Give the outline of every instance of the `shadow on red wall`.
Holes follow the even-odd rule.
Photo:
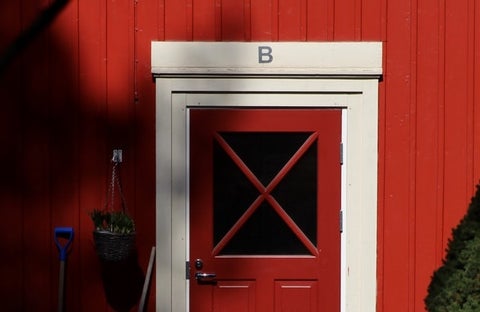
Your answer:
[[[2,309],[6,311],[52,311],[56,309],[58,284],[58,252],[53,241],[53,228],[57,226],[73,226],[76,234],[69,255],[66,274],[66,306],[69,311],[103,311],[111,307],[118,311],[130,311],[138,302],[142,288],[148,253],[154,242],[155,184],[154,163],[137,165],[137,138],[146,135],[143,123],[154,123],[154,119],[137,121],[132,96],[107,97],[107,75],[98,68],[81,69],[82,61],[89,57],[104,63],[101,52],[92,51],[93,57],[81,54],[78,24],[78,1],[58,0],[43,8],[35,0],[26,0],[21,2],[1,2],[0,7],[0,180],[0,218],[3,224],[0,228],[0,249],[3,256],[0,265]],[[92,240],[93,227],[87,213],[104,204],[111,154],[113,148],[124,149],[124,189],[130,212],[136,220],[138,253],[127,261],[119,263],[103,263],[96,257]],[[89,90],[92,80],[97,84],[98,90]],[[138,201],[144,204],[137,214],[136,205]],[[78,26],[64,28],[65,24]]]

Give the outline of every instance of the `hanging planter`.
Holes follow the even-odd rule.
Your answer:
[[[95,224],[95,219],[102,220],[99,225],[95,225],[95,229],[93,235],[96,252],[101,259],[108,261],[118,261],[126,259],[130,254],[134,248],[135,242],[135,232],[133,220],[124,212],[107,212],[95,210],[91,215],[92,219]]]
[[[111,180],[107,192],[107,202],[103,210],[99,210],[95,209],[90,215],[95,227],[93,234],[96,252],[101,259],[107,261],[120,261],[126,259],[134,249],[135,243],[135,224],[132,218],[128,215],[125,201],[121,186],[119,174],[119,166],[120,162],[114,157]],[[121,201],[121,210],[114,211],[115,188],[117,188]]]

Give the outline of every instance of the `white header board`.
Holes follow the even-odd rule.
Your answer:
[[[382,72],[382,42],[376,42],[152,42],[151,51],[152,71],[153,75],[193,75],[198,74],[207,75],[211,74],[230,75],[313,75],[380,76]]]

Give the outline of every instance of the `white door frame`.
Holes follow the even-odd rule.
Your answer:
[[[254,105],[258,107],[292,107],[291,103],[301,103],[301,107],[332,107],[343,108],[342,121],[342,138],[344,145],[344,163],[342,167],[342,204],[343,218],[341,278],[341,304],[343,312],[364,311],[376,311],[377,209],[378,81],[381,74],[381,43],[301,43],[207,43],[153,42],[152,47],[152,69],[156,83],[156,183],[156,239],[157,249],[156,272],[156,311],[188,311],[188,281],[186,277],[186,262],[188,258],[188,125],[187,112],[189,107],[224,107],[227,102],[230,106],[243,107]],[[232,51],[236,52],[234,61],[229,57],[208,58],[216,53],[231,55]],[[277,62],[263,63],[261,57],[266,61],[273,59]],[[284,51],[296,47],[291,54]],[[259,47],[271,47],[262,51]],[[252,64],[252,56],[258,64]],[[242,61],[242,54],[248,59]],[[294,51],[295,58],[290,58]]]

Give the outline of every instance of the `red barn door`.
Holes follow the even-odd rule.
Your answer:
[[[339,224],[340,202],[340,165],[341,109],[190,109],[190,312],[213,311],[273,311],[291,312],[340,311],[340,231]]]

